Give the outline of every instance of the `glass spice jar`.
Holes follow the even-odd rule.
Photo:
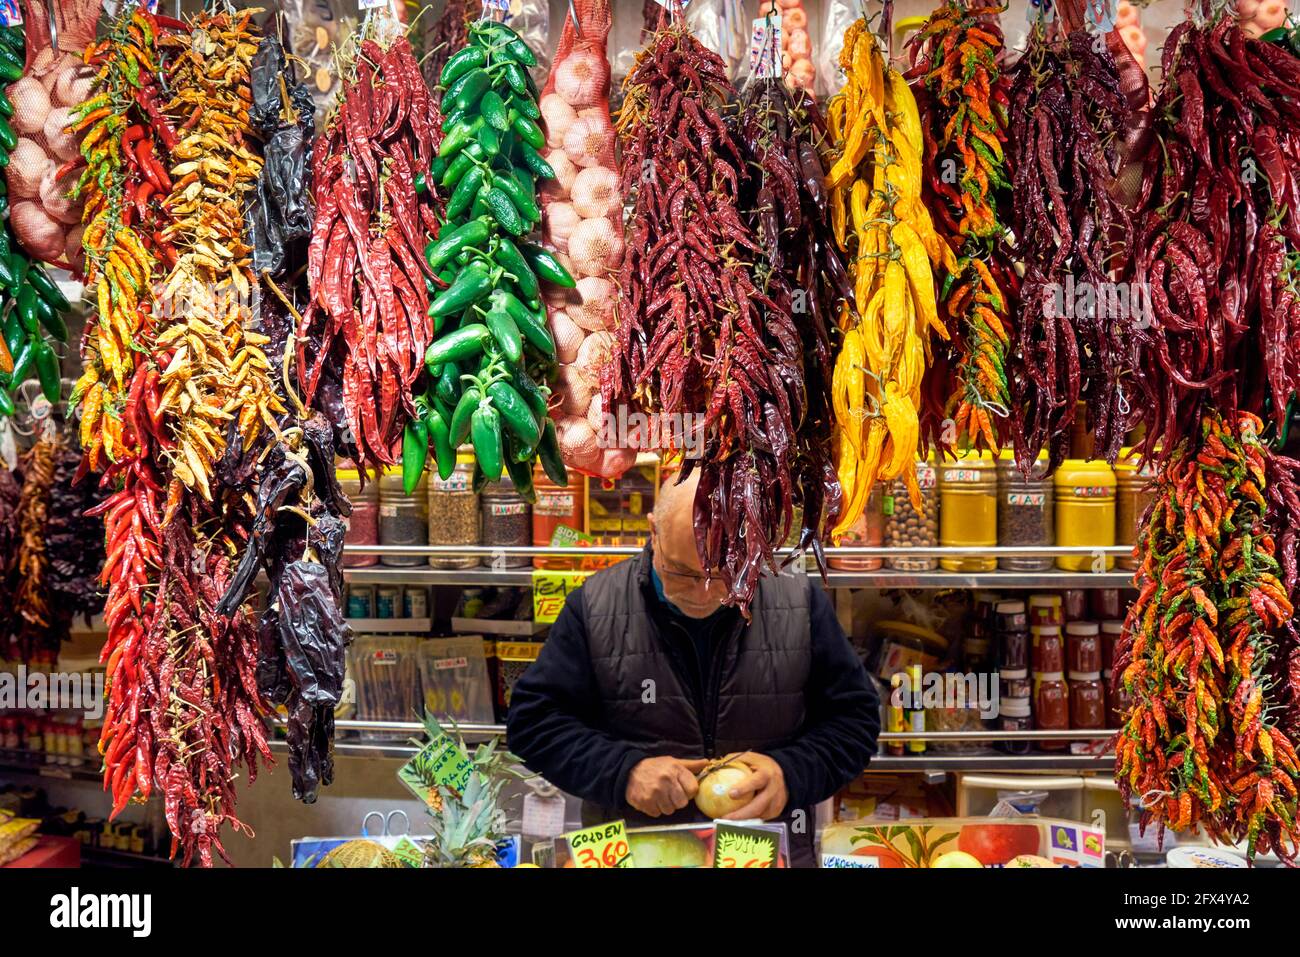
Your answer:
[[[1099,548],[1115,545],[1116,521],[1116,479],[1114,471],[1103,461],[1066,460],[1055,474],[1056,541],[1060,546]],[[1108,571],[1114,567],[1115,559],[1113,555],[1084,553],[1058,556],[1056,560],[1057,567],[1067,571]]]
[[[481,496],[481,538],[483,546],[492,548],[527,547],[532,544],[532,522],[530,504],[517,492],[507,476],[498,481],[488,483],[483,489]],[[485,562],[493,567],[514,568],[530,566],[532,562],[531,557],[505,554],[489,557]]]
[[[1104,671],[1109,671],[1113,665],[1116,645],[1123,633],[1124,623],[1122,619],[1102,621],[1100,626],[1102,655],[1102,666]]]
[[[475,459],[472,451],[458,451],[453,473],[445,481],[435,472],[431,474],[428,489],[428,544],[446,546],[478,546],[480,542],[479,498],[472,489],[472,482]],[[478,556],[434,555],[427,559],[431,567],[441,569],[461,569],[475,567],[479,564]]]
[[[1152,464],[1141,465],[1139,452],[1129,446],[1121,450],[1115,466],[1116,483],[1116,544],[1133,547],[1136,543],[1141,516],[1154,497],[1153,481],[1157,472]],[[1137,569],[1137,559],[1130,553],[1118,556],[1116,564],[1119,568],[1129,570]]]
[[[1064,619],[1061,597],[1055,594],[1036,594],[1030,596],[1028,600],[1028,614],[1030,627],[1045,625],[1063,625]]]
[[[569,547],[575,545],[583,531],[585,484],[577,473],[570,475],[567,486],[560,486],[551,481],[539,461],[534,469],[533,480],[536,497],[532,507],[532,545],[540,547],[552,546]],[[564,570],[577,568],[580,560],[576,558],[538,556],[532,560],[536,568]]]
[[[998,545],[997,510],[997,469],[992,456],[986,452],[968,451],[954,461],[943,463],[938,469],[939,507],[939,542],[941,547],[987,548]],[[986,572],[997,568],[997,557],[976,554],[940,558],[940,567],[947,571],[964,572]]]
[[[1074,729],[1102,729],[1106,727],[1107,708],[1106,697],[1099,672],[1079,672],[1071,671],[1068,676],[1070,725]]]
[[[1101,672],[1102,664],[1102,652],[1099,626],[1092,622],[1072,622],[1066,625],[1066,643],[1068,670],[1072,672],[1085,673]]]
[[[401,466],[385,468],[379,482],[379,537],[381,545],[402,546],[422,546],[427,543],[428,521],[427,472],[423,473],[411,495],[405,493]],[[381,558],[381,564],[393,567],[413,567],[425,565],[426,555],[386,555]]]
[[[1026,619],[1024,602],[1019,601],[1003,601],[996,606],[999,665],[1003,678],[1024,678],[1028,675],[1029,661],[1029,636]]]
[[[1063,673],[1058,671],[1035,675],[1035,690],[1033,700],[1034,724],[1038,730],[1069,730],[1070,724],[1068,690]],[[1066,749],[1068,742],[1063,740],[1055,741],[1039,741],[1039,747],[1044,750],[1052,751]]]
[[[1002,700],[999,705],[999,728],[1006,733],[1033,730],[1033,722],[1030,698],[1014,698]],[[1031,742],[1023,740],[998,742],[997,749],[1005,753],[1016,755],[1028,754],[1032,747]]]
[[[1063,644],[1059,626],[1051,625],[1031,627],[1030,657],[1032,669],[1036,676],[1046,673],[1065,672],[1065,658]]]
[[[842,538],[840,544],[844,546],[879,547],[883,546],[885,517],[882,508],[882,486],[878,482],[872,489],[866,506],[858,520]],[[880,569],[884,563],[881,557],[860,556],[828,557],[827,564],[830,568],[847,571],[863,571]]]
[[[1089,608],[1091,617],[1099,620],[1123,618],[1123,607],[1119,589],[1090,589],[1089,594]]]
[[[884,544],[891,549],[932,548],[938,545],[938,513],[937,477],[932,454],[927,461],[917,461],[915,465],[920,507],[914,507],[906,483],[901,480],[895,480],[884,487],[881,499]],[[939,566],[937,557],[901,556],[886,559],[887,566],[895,570],[918,571],[934,570]]]
[[[1048,474],[1049,460],[1044,451],[1027,476],[1017,466],[1012,451],[1006,450],[998,458],[998,545],[1026,547],[1050,546],[1054,544],[1054,525],[1053,484]],[[1045,571],[1053,568],[1053,559],[1049,557],[1027,556],[999,556],[998,567],[1005,570],[1028,571]]]
[[[1088,611],[1088,597],[1089,591],[1085,589],[1066,589],[1061,593],[1064,622],[1068,622],[1087,619]]]
[[[347,527],[344,540],[346,545],[363,546],[375,546],[379,544],[379,487],[374,475],[370,473],[363,488],[360,473],[357,469],[338,468],[336,472],[336,477],[342,490],[352,504],[352,514],[344,520]],[[378,564],[379,556],[372,554],[349,554],[346,549],[342,562],[343,567],[364,567]]]

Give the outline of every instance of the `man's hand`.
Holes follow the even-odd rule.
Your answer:
[[[708,764],[707,760],[682,760],[669,756],[646,758],[635,765],[629,776],[626,791],[626,801],[633,808],[652,817],[671,815],[687,805],[698,792],[697,774]]]
[[[780,816],[785,809],[788,799],[783,772],[779,764],[768,756],[753,751],[729,755],[724,759],[750,768],[751,774],[736,785],[729,793],[733,800],[753,796],[744,806],[724,817],[730,820],[750,820],[755,819],[770,820]]]

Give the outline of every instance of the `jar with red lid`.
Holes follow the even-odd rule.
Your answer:
[[[1060,628],[1054,625],[1044,625],[1031,628],[1031,667],[1036,676],[1048,673],[1062,673],[1066,670],[1064,650]]]
[[[1109,671],[1113,665],[1116,645],[1123,633],[1124,622],[1121,618],[1101,622],[1100,627],[1102,654],[1102,671]]]
[[[1070,712],[1068,688],[1061,672],[1050,672],[1036,675],[1033,705],[1035,727],[1040,730],[1068,730],[1070,726]],[[1062,750],[1068,745],[1067,741],[1039,741],[1040,748],[1047,750]]]
[[[1066,625],[1067,670],[1080,673],[1099,673],[1103,666],[1100,634],[1098,624],[1094,622],[1076,621]]]
[[[1071,671],[1069,675],[1070,727],[1076,729],[1104,729],[1107,725],[1107,705],[1106,696],[1099,672],[1079,672]]]

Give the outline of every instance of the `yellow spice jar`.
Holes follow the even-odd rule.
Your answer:
[[[1115,472],[1103,461],[1087,461],[1072,459],[1063,462],[1055,475],[1056,540],[1059,546],[1109,547],[1115,545],[1117,482]],[[1111,570],[1114,566],[1114,556],[1106,555],[1101,563],[1096,555],[1081,554],[1057,557],[1057,568],[1072,571],[1103,570]]]
[[[941,547],[993,547],[997,545],[997,471],[995,459],[988,452],[976,453],[969,451],[954,460],[938,464],[939,512],[939,543]],[[940,567],[947,571],[982,572],[996,570],[997,557],[980,555],[941,557]]]

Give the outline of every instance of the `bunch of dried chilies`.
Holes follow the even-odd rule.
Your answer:
[[[1070,430],[1080,399],[1087,403],[1088,426],[1099,455],[1113,463],[1126,434],[1129,384],[1124,371],[1130,359],[1122,333],[1130,316],[1107,292],[1118,288],[1111,278],[1128,246],[1128,218],[1110,191],[1119,166],[1119,134],[1129,121],[1116,62],[1106,46],[1083,28],[1063,35],[1038,18],[1031,29],[1027,48],[1011,73],[1009,139],[1012,176],[1011,226],[1015,235],[1017,256],[1024,264],[1016,337],[1008,375],[1011,404],[1012,443],[1019,468],[1028,471],[1045,448],[1052,470],[1067,456]]]
[[[695,501],[696,538],[703,567],[722,576],[729,590],[726,602],[748,609],[764,566],[776,567],[773,554],[792,526],[794,499],[791,465],[795,422],[803,419],[802,342],[793,322],[785,276],[759,276],[753,264],[764,256],[756,228],[779,230],[785,224],[761,219],[759,191],[778,199],[792,219],[800,204],[797,183],[789,178],[788,158],[777,145],[760,143],[764,126],[775,121],[756,98],[738,136],[750,138],[750,154],[721,116],[724,103],[735,95],[720,56],[704,48],[677,19],[668,19],[656,32],[627,77],[618,122],[622,187],[630,202],[617,327],[611,360],[602,373],[602,406],[608,410],[627,403],[650,412],[690,418],[703,411],[703,455],[684,464],[702,471]],[[751,185],[749,159],[761,161],[760,181]]]

